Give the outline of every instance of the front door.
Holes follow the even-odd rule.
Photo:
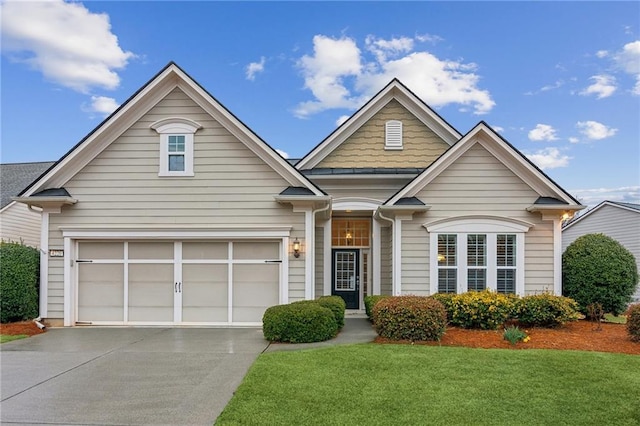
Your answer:
[[[360,280],[359,271],[359,249],[334,249],[332,267],[333,272],[332,289],[332,295],[337,295],[343,298],[345,301],[347,309],[359,309]]]

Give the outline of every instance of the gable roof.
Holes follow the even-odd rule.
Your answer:
[[[50,168],[56,162],[50,161],[48,162],[9,163],[0,164],[0,180],[1,184],[0,205],[0,210],[12,202],[11,198],[17,195],[28,186],[44,172]]]
[[[314,195],[321,196],[327,195],[293,166],[209,93],[174,62],[170,62],[156,75],[68,152],[52,167],[37,180],[18,195],[28,197],[44,189],[61,187],[126,130],[176,87],[180,89],[253,152],[286,180],[292,186],[308,188]]]
[[[581,221],[585,218],[589,216],[596,211],[600,210],[603,207],[608,205],[614,207],[633,212],[640,214],[640,205],[638,204],[618,202],[605,200],[600,203],[582,215],[566,223],[563,227],[563,231],[569,228],[575,224]]]
[[[563,189],[512,145],[498,134],[485,122],[481,121],[457,142],[421,173],[386,201],[383,205],[396,205],[401,198],[413,197],[423,188],[451,165],[474,145],[479,143],[507,167],[541,195],[535,203],[544,206],[562,205],[574,210],[579,210],[585,207],[577,200]]]
[[[316,166],[394,98],[397,101],[448,144],[453,145],[462,135],[416,95],[397,79],[394,79],[320,143],[315,147],[296,164],[297,170],[310,169]]]

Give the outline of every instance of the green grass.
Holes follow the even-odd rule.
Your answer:
[[[419,424],[442,425],[636,425],[640,424],[640,356],[580,351],[475,349],[465,348],[370,344],[341,346],[305,351],[264,353],[258,358],[234,396],[216,422],[220,425],[250,424],[291,425],[412,425]]]
[[[626,320],[627,320],[625,315],[614,316],[613,314],[605,314],[604,318],[605,322],[621,324],[626,324]]]
[[[3,343],[10,342],[10,341],[22,339],[28,337],[27,335],[0,335],[0,344]]]

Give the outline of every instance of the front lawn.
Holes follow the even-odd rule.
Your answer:
[[[20,335],[0,335],[0,344],[3,343],[10,342],[10,341],[22,339],[28,337],[27,335],[22,334]]]
[[[640,356],[582,351],[474,349],[451,347],[364,344],[341,346],[305,351],[265,353],[258,358],[231,401],[215,424],[316,424],[321,425],[399,424],[548,425],[571,424],[593,425],[610,424],[623,425],[640,424]]]

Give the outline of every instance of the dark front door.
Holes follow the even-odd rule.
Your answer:
[[[334,249],[332,267],[333,274],[332,285],[332,295],[337,295],[342,297],[345,301],[347,309],[359,309],[360,278],[359,273],[359,249]]]

